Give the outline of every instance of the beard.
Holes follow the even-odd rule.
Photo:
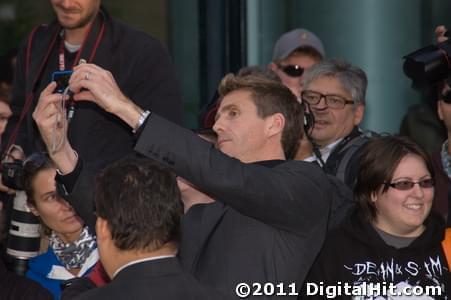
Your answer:
[[[71,9],[67,9],[60,7],[55,7],[56,14],[59,22],[62,27],[68,30],[71,30],[83,28],[90,24],[96,17],[100,7],[91,8],[86,15],[83,15],[83,10],[77,9],[78,8]],[[66,21],[65,16],[67,13],[70,19]],[[79,19],[74,19],[79,16]]]
[[[96,13],[95,13],[86,16],[82,18],[77,22],[75,23],[69,23],[63,24],[65,23],[61,22],[60,23],[65,29],[70,30],[76,29],[83,28],[89,24],[93,21],[96,15]]]

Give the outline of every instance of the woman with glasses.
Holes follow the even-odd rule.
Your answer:
[[[26,159],[23,164],[24,174],[24,188],[27,195],[27,203],[32,213],[39,217],[49,239],[49,246],[47,251],[29,261],[29,269],[26,275],[39,283],[50,291],[55,299],[59,299],[61,294],[60,284],[64,281],[87,274],[96,263],[98,259],[98,253],[95,237],[69,204],[62,198],[58,194],[55,181],[56,169],[47,155],[40,153],[35,153]]]
[[[311,270],[305,288],[305,293],[314,292],[314,286],[323,286],[325,292],[327,286],[336,286],[335,291],[341,288],[342,298],[368,299],[369,296],[387,298],[390,294],[407,295],[412,292],[423,299],[447,299],[445,295],[451,295],[450,285],[451,279],[446,258],[441,245],[444,236],[445,226],[442,217],[430,212],[434,196],[434,181],[431,160],[420,147],[406,138],[391,136],[373,138],[363,149],[354,194],[359,208],[344,222],[340,228],[330,233],[318,258]],[[427,286],[434,290],[426,291]],[[329,293],[335,288],[329,288]]]

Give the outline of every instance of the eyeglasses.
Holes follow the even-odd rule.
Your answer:
[[[324,98],[327,106],[330,108],[335,109],[342,109],[348,104],[353,104],[354,102],[353,100],[349,100],[343,97],[336,95],[331,94],[327,95],[322,94],[318,92],[308,90],[304,90],[301,94],[301,99],[311,105],[315,105],[319,104],[322,98]]]
[[[298,65],[285,65],[277,64],[277,67],[282,70],[285,74],[291,77],[298,77],[302,76],[303,72],[304,72],[304,68],[303,68]]]
[[[422,188],[430,188],[434,187],[435,181],[431,178],[427,179],[425,179],[417,182],[406,180],[390,183],[383,183],[387,186],[389,186],[399,190],[403,190],[403,191],[412,189],[413,188],[415,184],[417,184]]]

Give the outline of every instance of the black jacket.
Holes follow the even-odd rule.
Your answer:
[[[327,160],[324,168],[327,173],[337,177],[337,178],[343,182],[351,189],[353,189],[359,167],[360,155],[364,145],[369,141],[370,133],[364,133],[356,126],[349,135],[344,138],[333,150]]]
[[[182,128],[152,113],[139,137],[135,150],[144,155],[162,163],[212,197],[218,202],[205,205],[194,205],[182,219],[182,239],[179,251],[179,255],[183,268],[194,275],[200,282],[229,295],[235,295],[236,284],[240,282],[251,284],[255,282],[277,284],[282,282],[286,285],[293,283],[301,284],[321,247],[326,231],[330,205],[330,185],[327,177],[317,165],[299,161],[274,161],[246,164],[224,154],[188,130]],[[94,185],[89,180],[89,169],[84,168],[71,193],[65,196],[82,217],[93,219],[92,189]],[[268,299],[259,295],[256,299]]]
[[[365,283],[392,283],[396,285],[407,284],[413,286],[441,286],[443,290],[442,296],[431,297],[435,299],[445,299],[445,295],[451,295],[451,277],[441,244],[444,237],[445,226],[441,217],[433,213],[425,220],[426,230],[407,247],[398,249],[386,244],[375,230],[372,225],[356,212],[351,217],[342,227],[330,233],[327,238],[324,246],[308,277],[306,282],[318,284],[322,281],[325,285],[337,285],[337,282],[347,283],[351,285],[361,285]],[[349,297],[337,297],[341,299],[349,299]],[[323,299],[326,297],[315,297]]]
[[[0,299],[5,300],[52,300],[53,296],[44,288],[37,283],[27,278],[8,272],[3,262],[0,259]]]
[[[182,123],[182,103],[177,82],[175,78],[174,70],[167,51],[159,41],[142,32],[133,29],[119,21],[112,18],[102,8],[91,31],[83,51],[82,58],[88,59],[92,52],[103,21],[105,25],[105,30],[92,62],[111,72],[122,91],[142,108],[151,110],[177,123]],[[47,26],[40,26],[33,37],[28,75],[25,79],[27,40],[19,51],[17,62],[17,71],[14,82],[12,107],[14,115],[8,127],[10,131],[15,125],[24,105],[25,99],[30,92],[34,91],[33,102],[24,122],[17,143],[25,147],[27,154],[37,150],[45,150],[38,131],[31,116],[41,91],[51,82],[51,73],[58,70],[58,51],[60,43],[60,37],[56,38],[53,47],[50,47],[52,39],[61,31],[58,23],[55,21]],[[74,118],[69,125],[69,139],[71,144],[87,164],[92,164],[97,168],[102,167],[107,163],[121,157],[132,151],[134,142],[132,134],[127,125],[117,118],[99,108],[94,103],[84,102],[77,102]],[[50,55],[44,66],[44,71],[34,85],[39,69],[49,48],[51,50]],[[75,59],[66,51],[66,59]],[[71,67],[72,63],[66,60],[66,68]]]
[[[451,180],[448,176],[443,167],[442,159],[441,155],[441,151],[437,151],[432,154],[432,161],[434,169],[435,192],[434,197],[433,206],[433,210],[443,216],[446,221],[447,219],[447,225],[451,228]]]
[[[151,300],[179,300],[183,299],[196,300],[221,300],[226,298],[215,291],[202,286],[190,275],[183,272],[176,258],[166,258],[134,264],[125,268],[118,273],[112,282],[100,288],[93,289],[80,295],[77,300],[99,299],[112,300],[116,299]]]
[[[194,275],[199,281],[234,296],[237,283],[244,282],[251,284],[255,282],[276,284],[282,282],[287,285],[294,282],[298,285],[302,283],[322,244],[325,235],[330,204],[330,187],[326,176],[319,167],[313,164],[299,161],[276,161],[245,164],[224,154],[191,132],[152,114],[146,124],[135,147],[136,151],[162,163],[209,195],[218,202],[211,204],[193,206],[184,217],[182,229],[182,240],[179,253],[183,267]],[[259,300],[265,296],[257,296]]]

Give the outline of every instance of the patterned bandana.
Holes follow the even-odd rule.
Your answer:
[[[443,144],[441,152],[442,165],[444,170],[450,179],[451,177],[451,156],[448,152],[448,140],[443,143]]]
[[[49,239],[50,245],[58,259],[63,265],[66,269],[74,269],[81,268],[90,255],[97,247],[95,236],[90,234],[87,226],[85,226],[82,231],[78,239],[70,243],[66,243],[62,241],[53,231]]]

